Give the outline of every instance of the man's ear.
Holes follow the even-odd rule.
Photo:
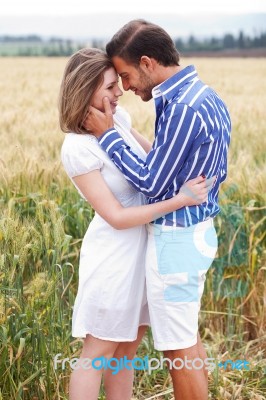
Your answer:
[[[154,59],[144,55],[144,56],[141,57],[139,64],[144,70],[149,70],[147,71],[152,72],[154,69],[155,65],[155,61]]]

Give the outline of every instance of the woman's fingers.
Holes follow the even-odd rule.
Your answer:
[[[206,176],[202,174],[203,175],[201,175],[190,180],[185,183],[185,184],[190,185],[202,184],[207,186],[212,185],[214,184],[217,177],[215,175],[210,178],[206,178]]]
[[[201,185],[201,187],[213,187],[214,184],[216,180],[216,176],[212,176],[211,178],[202,178],[202,175],[191,180],[190,181],[192,185]]]
[[[216,181],[217,177],[218,176],[214,176],[206,180],[206,184],[208,188],[208,190],[211,190],[213,187]]]
[[[210,177],[212,178],[207,178],[202,176],[198,176],[198,177],[192,179],[183,184],[181,188],[180,187],[180,192],[184,194],[185,196],[191,200],[191,204],[194,205],[198,205],[208,200],[208,195],[210,191],[213,187],[216,180],[216,176]]]
[[[192,185],[199,184],[207,180],[206,179],[206,178],[201,177],[203,176],[200,176],[196,177],[186,182],[187,184],[188,182]]]

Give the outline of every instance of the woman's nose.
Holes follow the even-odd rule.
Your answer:
[[[123,91],[119,88],[121,87],[118,87],[116,93],[115,94],[118,98],[118,96],[122,96],[123,95]]]

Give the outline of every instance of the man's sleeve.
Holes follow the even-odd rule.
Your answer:
[[[174,104],[166,110],[162,122],[158,127],[155,141],[152,149],[148,155],[145,162],[138,157],[124,141],[115,129],[111,129],[105,132],[99,139],[99,143],[115,164],[121,171],[134,188],[149,197],[155,198],[164,194],[167,189],[177,175],[189,154],[194,139],[199,132],[200,126],[200,120],[195,111],[188,106],[183,104]]]

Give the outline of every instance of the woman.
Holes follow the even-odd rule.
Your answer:
[[[130,119],[127,113],[117,106],[118,98],[123,94],[118,85],[118,76],[111,62],[103,51],[95,49],[83,49],[74,54],[67,63],[61,85],[59,103],[60,125],[62,130],[67,133],[61,151],[62,162],[69,177],[79,192],[91,205],[95,211],[95,215],[86,233],[81,246],[78,291],[74,306],[72,326],[72,336],[85,338],[78,366],[85,358],[94,359],[98,357],[132,359],[149,323],[149,318],[145,290],[145,269],[146,233],[145,224],[164,214],[187,205],[199,204],[206,200],[208,188],[205,178],[199,177],[186,183],[175,198],[157,204],[145,205],[144,196],[133,189],[98,144],[98,140],[83,127],[90,106],[103,110],[102,99],[107,96],[110,102],[116,127],[127,143],[133,148],[140,158],[144,159],[151,146],[148,141],[131,128]],[[103,371],[93,368],[79,368],[72,372],[70,382],[70,400],[97,400]],[[134,371],[125,368],[114,376],[109,368],[104,373],[104,385],[107,400],[126,400],[131,398]]]

